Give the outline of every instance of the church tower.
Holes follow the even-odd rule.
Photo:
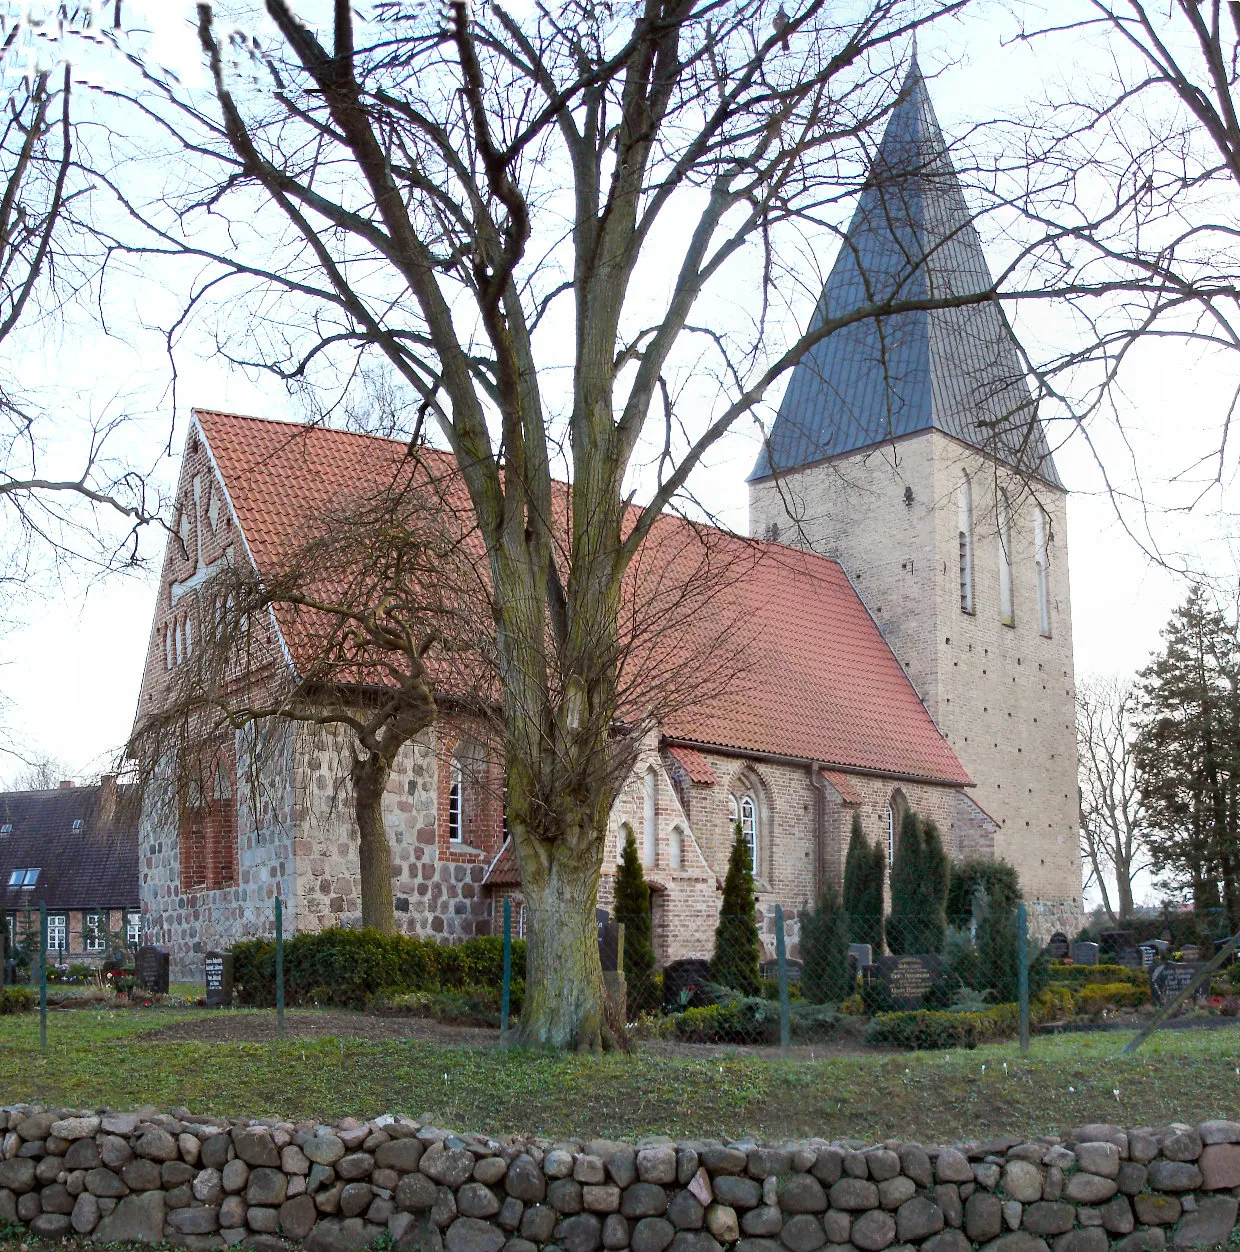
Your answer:
[[[1016,340],[998,302],[862,320],[824,338],[794,369],[767,441],[750,477],[750,529],[754,536],[802,546],[840,560],[931,714],[977,785],[970,795],[998,823],[994,853],[1017,867],[1034,929],[1043,935],[1078,924],[1081,906],[1074,688],[1066,532],[1066,495],[1036,411]],[[890,299],[935,298],[986,291],[993,281],[919,69],[913,61],[815,315],[817,321]]]

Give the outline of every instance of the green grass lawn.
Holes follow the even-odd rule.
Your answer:
[[[183,1106],[204,1113],[330,1118],[428,1112],[446,1126],[499,1133],[522,1130],[553,1136],[671,1134],[912,1138],[937,1142],[1007,1132],[1037,1135],[1095,1119],[1134,1125],[1240,1116],[1240,1029],[1157,1034],[1134,1058],[1114,1058],[1126,1035],[1096,1033],[1035,1038],[1030,1055],[1021,1057],[1014,1043],[963,1051],[782,1061],[745,1056],[671,1058],[642,1053],[585,1057],[448,1047],[420,1042],[296,1037],[299,1013],[289,1013],[289,1039],[280,1044],[155,1042],[143,1037],[154,1029],[192,1016],[192,1010],[117,1011],[79,1010],[51,1016],[47,1056],[39,1055],[37,1016],[0,1017],[0,1104],[33,1100],[77,1106]]]

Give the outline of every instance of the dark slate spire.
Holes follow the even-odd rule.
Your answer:
[[[770,434],[750,477],[756,480],[922,430],[938,429],[1058,486],[1060,482],[1031,396],[1015,339],[1002,309],[994,302],[954,309],[907,312],[852,324],[826,337],[795,366]],[[914,58],[813,321],[884,301],[985,291],[993,281],[914,54]]]

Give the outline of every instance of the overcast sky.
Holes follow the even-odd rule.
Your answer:
[[[24,609],[25,623],[0,640],[0,688],[11,702],[1,716],[16,740],[30,755],[45,753],[65,763],[69,776],[86,777],[107,767],[130,729],[148,637],[163,538],[152,532],[144,541],[151,563],[146,573],[94,583],[67,581]],[[202,339],[188,338],[179,354],[174,458],[160,458],[172,421],[168,368],[159,334],[159,295],[136,289],[114,295],[123,325],[115,338],[84,317],[37,328],[8,350],[23,354],[23,381],[62,398],[67,422],[120,410],[146,415],[124,433],[124,452],[139,465],[152,465],[165,489],[173,479],[191,405],[273,417],[297,418],[301,412],[275,382],[243,376],[212,355]],[[1119,524],[1084,441],[1068,436],[1055,454],[1061,476],[1071,490],[1068,536],[1077,674],[1131,673],[1159,646],[1159,629],[1184,590],[1183,583],[1147,558]],[[1019,18],[1036,22],[1039,9],[976,7],[964,20],[921,35],[921,62],[934,77],[930,91],[946,132],[959,135],[977,121],[1020,110],[1055,91],[1064,77],[1106,67],[1102,58],[1080,43],[1060,42],[1057,56],[1013,39]],[[1226,404],[1229,364],[1190,358],[1180,349],[1149,350],[1130,380],[1127,398],[1133,462],[1156,505],[1169,462],[1165,454]],[[758,450],[755,433],[747,428],[725,440],[692,485],[701,500],[737,529],[746,528],[744,480]],[[1234,567],[1227,520],[1213,494],[1189,517],[1154,518],[1158,536],[1229,581]],[[162,54],[188,79],[197,71],[183,19],[164,18]],[[1035,341],[1055,333],[1053,312],[1016,316],[1021,336]],[[15,775],[20,763],[0,756],[0,780]],[[832,258],[818,258],[824,274]]]

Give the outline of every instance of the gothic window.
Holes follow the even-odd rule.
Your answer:
[[[163,632],[164,640],[166,667],[169,671],[173,668],[174,662],[173,650],[174,646],[173,639],[173,628],[165,624]]]
[[[907,801],[902,790],[896,789],[893,793],[889,802],[887,818],[887,844],[888,864],[890,868],[894,861],[894,852],[897,838],[908,808]]]
[[[656,798],[656,776],[653,767],[647,769],[644,778],[644,822],[642,856],[643,867],[655,867],[657,858],[657,821]]]
[[[96,953],[104,951],[106,947],[106,916],[101,913],[89,913],[85,915],[84,930],[84,947],[87,952]]]
[[[958,549],[960,596],[961,611],[970,614],[974,613],[974,564],[973,541],[973,512],[970,480],[967,474],[963,474],[958,497]]]
[[[453,758],[449,769],[448,818],[448,833],[449,843],[463,843],[463,777],[461,765],[457,759]]]
[[[676,825],[672,830],[670,836],[669,861],[671,870],[680,870],[683,866],[683,832],[680,826]]]
[[[1038,600],[1040,631],[1042,635],[1049,637],[1051,633],[1050,610],[1048,579],[1048,549],[1047,542],[1048,526],[1046,514],[1039,504],[1035,510],[1035,570]]]
[[[749,848],[752,872],[755,878],[759,877],[759,834],[758,807],[755,795],[748,790],[740,794],[732,794],[729,798],[729,814],[731,827],[734,832],[738,822],[740,826],[740,832]]]
[[[628,837],[633,833],[632,826],[627,822],[622,822],[618,833],[617,846],[617,864],[620,864],[623,859],[624,851]]]
[[[1010,501],[1006,491],[1000,491],[998,525],[1000,549],[1000,615],[1003,625],[1014,626],[1012,544],[1012,527],[1013,513]]]

